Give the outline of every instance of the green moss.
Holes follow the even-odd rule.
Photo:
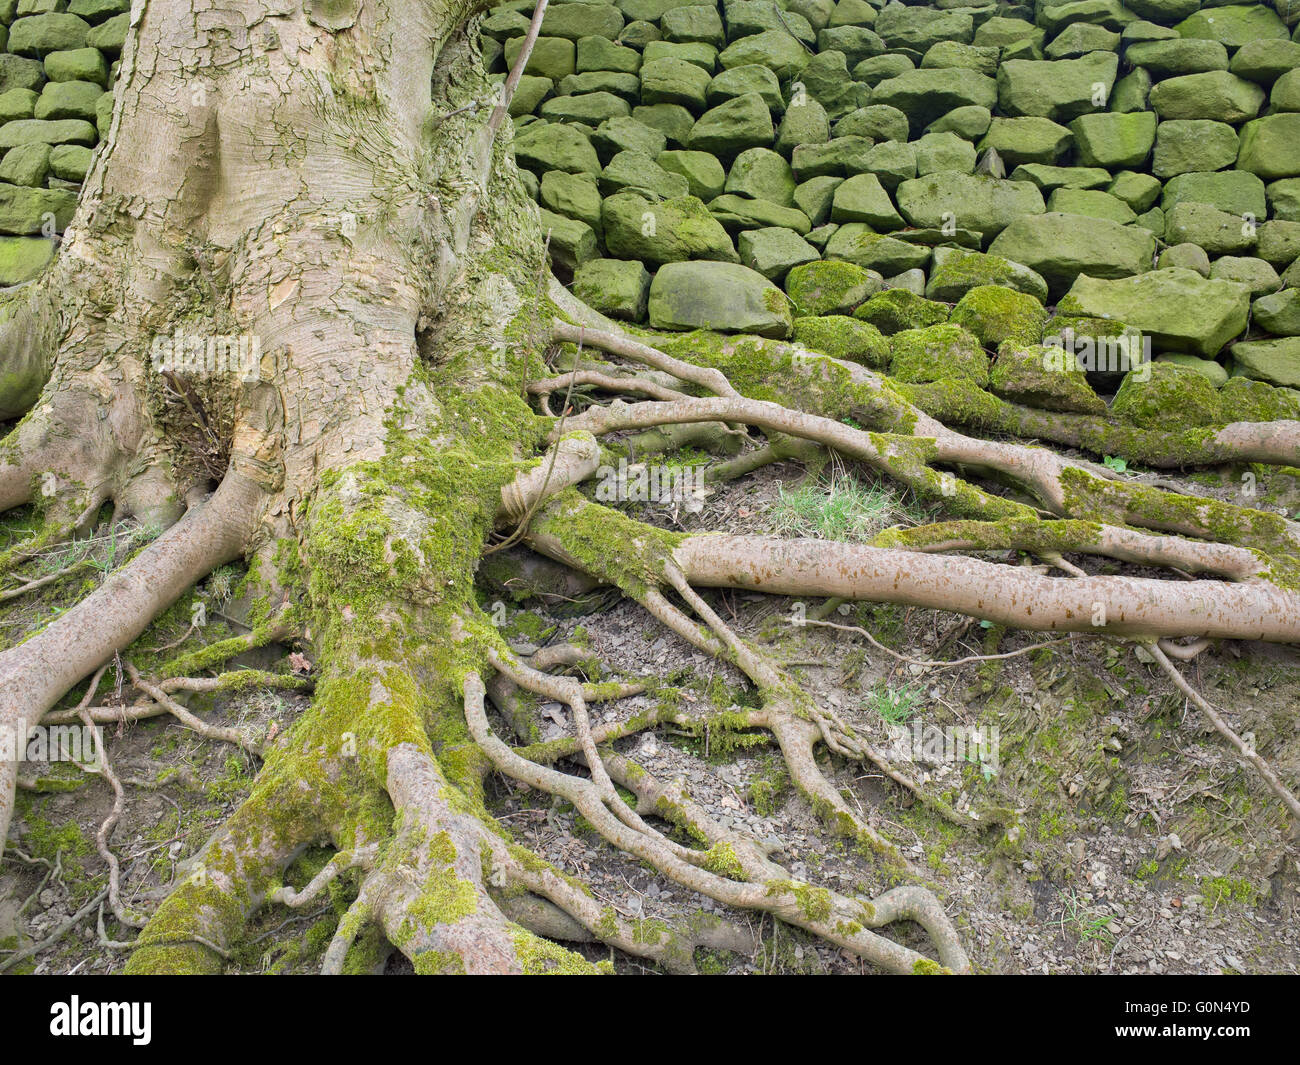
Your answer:
[[[952,310],[949,321],[970,331],[986,348],[995,349],[1006,340],[1026,344],[1037,344],[1042,340],[1047,314],[1037,299],[1013,289],[994,285],[982,285],[969,290]]]
[[[270,624],[263,624],[254,628],[247,637],[234,637],[216,641],[200,649],[180,655],[161,665],[158,669],[159,675],[167,677],[191,676],[222,664],[231,658],[255,648],[263,647],[272,641],[275,630]],[[294,613],[291,609],[288,617],[280,619],[291,626],[294,621]]]
[[[450,951],[429,950],[418,953],[414,958],[413,965],[416,973],[420,975],[463,975],[466,971],[464,961],[460,955]]]
[[[1226,419],[1232,421],[1251,421],[1300,420],[1300,400],[1295,391],[1274,387],[1262,381],[1257,381],[1244,377],[1232,377],[1223,385],[1218,394]]]
[[[948,321],[950,309],[947,305],[926,299],[904,288],[893,288],[877,294],[853,311],[853,317],[873,324],[886,336],[902,331],[924,328]]]
[[[758,816],[766,818],[773,816],[783,803],[790,786],[790,778],[783,759],[772,755],[768,755],[760,759],[758,771],[750,775],[746,795]]]
[[[1225,903],[1232,903],[1250,906],[1256,905],[1263,897],[1261,892],[1247,880],[1221,876],[1201,879],[1200,884],[1201,890],[1205,897],[1206,903],[1212,910]]]
[[[1069,512],[1083,518],[1132,525],[1227,543],[1250,549],[1258,555],[1268,578],[1283,587],[1300,587],[1300,562],[1287,520],[1278,515],[1225,503],[1210,498],[1164,492],[1138,483],[1105,480],[1078,468],[1068,468],[1060,474],[1065,505]]]
[[[580,955],[522,929],[516,929],[511,933],[516,955],[526,975],[613,975],[613,962],[603,961],[593,965]]]
[[[801,912],[810,921],[824,921],[830,917],[832,910],[832,899],[830,891],[803,882],[784,880],[767,881],[766,894],[771,897],[789,894],[793,896]]]
[[[843,313],[847,313],[864,300],[872,290],[881,285],[878,276],[855,264],[837,261],[818,261],[797,266],[790,270],[785,281],[785,288],[794,305],[795,314],[800,317]]]
[[[954,378],[968,381],[981,388],[987,384],[989,375],[988,357],[975,337],[959,325],[945,323],[897,333],[892,339],[890,372],[895,381],[917,384]]]
[[[1064,349],[1010,340],[1000,343],[989,386],[1002,398],[1015,403],[1055,411],[1102,415],[1107,412],[1106,404],[1094,391],[1085,374],[1066,353]]]
[[[793,339],[796,343],[831,357],[859,363],[878,370],[885,370],[889,364],[890,344],[874,325],[842,315],[830,316],[795,318]]]
[[[928,290],[950,300],[976,287],[995,286],[1021,291],[1020,286],[1026,283],[1025,268],[997,256],[950,247],[942,263],[932,268]],[[1037,290],[1046,294],[1046,288],[1040,280],[1038,284],[1044,286]]]
[[[539,534],[553,538],[589,572],[614,584],[630,596],[641,599],[647,589],[662,584],[665,564],[683,537],[636,521],[616,510],[588,502],[575,489],[560,494],[537,520],[535,528]]]
[[[1226,413],[1219,393],[1205,376],[1195,370],[1169,362],[1154,362],[1144,366],[1140,372],[1129,372],[1125,377],[1111,407],[1115,415],[1143,428],[1189,428],[1222,424],[1233,419]]]
[[[837,420],[852,417],[860,424],[891,432],[908,433],[915,427],[915,416],[887,383],[855,384],[852,368],[786,343],[751,337],[729,337],[703,331],[655,338],[655,344],[666,353],[700,365],[720,369],[738,390],[748,398],[773,401]]]
[[[728,842],[720,842],[714,844],[707,853],[704,860],[704,867],[710,871],[733,880],[745,880],[745,871],[733,847]]]
[[[64,881],[68,885],[73,899],[78,902],[88,899],[98,891],[105,878],[103,874],[92,876],[87,874],[85,866],[96,852],[93,840],[88,837],[77,822],[59,817],[56,822],[43,816],[50,800],[29,792],[19,792],[15,802],[14,820],[23,824],[22,847],[33,857],[52,863],[61,861]]]
[[[545,620],[538,614],[530,611],[519,611],[512,616],[503,628],[503,635],[522,637],[535,644],[540,644],[553,634],[556,630],[556,625]]]

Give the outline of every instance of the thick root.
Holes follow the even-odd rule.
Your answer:
[[[24,736],[71,687],[137,638],[157,614],[215,567],[241,555],[254,527],[261,488],[233,472],[211,499],[138,554],[127,566],[111,575],[100,587],[30,640],[0,655],[0,726],[14,736]],[[0,762],[0,846],[2,850],[12,811],[18,763],[7,758]]]

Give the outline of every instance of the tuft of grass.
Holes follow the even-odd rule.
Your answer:
[[[837,471],[824,483],[805,483],[794,489],[781,488],[778,500],[770,512],[775,534],[807,537],[846,542],[868,542],[885,528],[902,523],[915,524],[917,520],[892,489],[871,485],[863,485],[848,473]]]
[[[1114,943],[1114,933],[1110,930],[1111,916],[1088,905],[1073,889],[1059,891],[1059,895],[1062,905],[1062,911],[1056,923],[1063,933],[1068,929],[1080,942],[1097,941],[1109,947]]]
[[[887,724],[900,725],[910,720],[919,709],[920,695],[917,691],[907,685],[897,688],[879,683],[868,695],[868,708],[874,710]]]
[[[90,568],[105,576],[121,564],[133,551],[161,533],[160,528],[123,522],[109,526],[105,533],[71,541],[40,553],[34,559],[34,577],[66,572],[83,567]]]

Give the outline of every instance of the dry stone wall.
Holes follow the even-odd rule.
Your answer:
[[[54,252],[55,237],[68,224],[95,148],[111,118],[113,84],[129,18],[129,0],[0,0],[0,286],[17,284],[38,274]]]
[[[708,329],[796,339],[810,347],[880,366],[909,381],[968,376],[1008,397],[1068,410],[1098,410],[1094,388],[1114,390],[1123,377],[1107,362],[1129,337],[1155,361],[1127,380],[1113,408],[1139,422],[1300,416],[1300,0],[1221,4],[1199,0],[946,1],[908,4],[878,0],[615,0],[552,0],[512,106],[515,158],[543,213],[555,268],[582,299],[607,315],[662,330]],[[510,0],[482,20],[485,60],[502,80],[521,47],[534,0]],[[1075,344],[1074,373],[1043,373],[1042,340]]]

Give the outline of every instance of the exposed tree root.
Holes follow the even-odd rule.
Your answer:
[[[42,940],[16,952],[0,962],[0,974],[7,972],[28,959],[33,957],[55,945],[87,916],[101,905],[108,895],[108,889],[104,888],[74,913],[62,921]]]
[[[1253,462],[1293,466],[1300,451],[1300,421],[1231,423],[1208,432],[1201,429],[1166,431],[1143,429],[1103,416],[1040,410],[1011,403],[963,382],[947,381],[934,385],[913,385],[903,388],[910,400],[934,419],[981,432],[994,432],[1084,449],[1098,455],[1121,454],[1140,464],[1161,469]]]
[[[1036,652],[1048,648],[1067,644],[1071,641],[1067,639],[1049,641],[1032,644],[1014,651],[996,654],[972,655],[957,659],[943,661],[918,659],[898,653],[886,647],[860,626],[847,625],[815,619],[805,619],[803,624],[855,633],[863,638],[877,650],[900,662],[929,669],[951,668],[975,662],[982,662],[1002,660]]]
[[[241,555],[250,532],[254,506],[261,489],[233,472],[215,496],[139,553],[127,566],[111,575],[96,591],[26,642],[0,656],[0,728],[23,737],[67,690],[139,636],[154,617],[217,565]],[[15,760],[0,760],[0,842],[8,832],[17,772]]]
[[[1149,641],[1144,644],[1156,662],[1184,696],[1198,708],[1215,729],[1236,751],[1243,760],[1251,765],[1270,791],[1284,803],[1293,819],[1300,823],[1300,800],[1280,779],[1265,759],[1233,730],[1219,712],[1213,708],[1205,698],[1191,686],[1174,665],[1159,641]]]
[[[102,775],[111,787],[114,797],[112,809],[97,831],[96,848],[109,870],[108,901],[118,921],[130,927],[144,927],[145,920],[127,911],[120,898],[120,866],[109,845],[109,839],[123,812],[124,804],[123,788],[109,762],[100,730],[94,727],[88,708],[106,667],[102,665],[89,682],[86,693],[75,711],[94,738],[96,766],[92,771]]]
[[[1030,491],[1053,515],[1139,526],[1214,541],[1230,536],[1243,546],[1276,556],[1273,564],[1295,569],[1290,557],[1300,553],[1300,526],[1279,516],[1194,497],[1179,496],[1143,485],[1117,481],[1113,473],[1093,464],[1069,460],[1047,449],[962,436],[904,398],[899,389],[864,367],[804,353],[796,359],[776,344],[768,377],[758,379],[767,393],[785,383],[786,405],[741,397],[722,371],[681,378],[713,392],[716,398],[623,404],[590,409],[570,424],[598,434],[670,423],[722,419],[807,439],[857,459],[915,490],[920,498],[944,501],[949,509],[970,518],[1033,517],[1032,512],[933,468],[938,465],[958,465],[1011,479]],[[1214,438],[1223,442],[1201,464],[1231,461],[1295,462],[1300,422],[1275,422],[1226,425]],[[618,333],[583,329],[585,343],[670,373],[687,363]],[[871,431],[859,430],[828,417],[806,413],[798,401],[806,390],[866,422]],[[573,339],[575,327],[556,322],[556,339]],[[841,396],[826,396],[825,383],[834,382]],[[737,356],[730,363],[742,371]]]
[[[1229,584],[1217,581],[1172,581],[1120,576],[1095,576],[1059,579],[1039,575],[1024,567],[995,564],[963,556],[929,555],[861,545],[720,535],[686,537],[674,548],[673,557],[692,583],[709,587],[740,588],[794,596],[826,596],[945,609],[1017,628],[1038,631],[1084,632],[1167,638],[1190,636],[1300,643],[1300,593],[1269,583]]]
[[[763,910],[806,929],[863,956],[867,960],[895,972],[924,971],[935,964],[908,949],[865,931],[877,925],[873,904],[843,899],[828,891],[787,878],[769,882],[746,880],[733,848],[715,846],[699,854],[708,866],[689,863],[663,843],[622,823],[606,807],[597,789],[586,782],[528,763],[492,734],[483,710],[483,686],[476,676],[466,681],[465,706],[471,734],[502,773],[568,799],[602,836],[620,849],[649,862],[674,882],[737,908]],[[969,965],[954,936],[937,935],[941,962],[954,971],[965,971]]]

